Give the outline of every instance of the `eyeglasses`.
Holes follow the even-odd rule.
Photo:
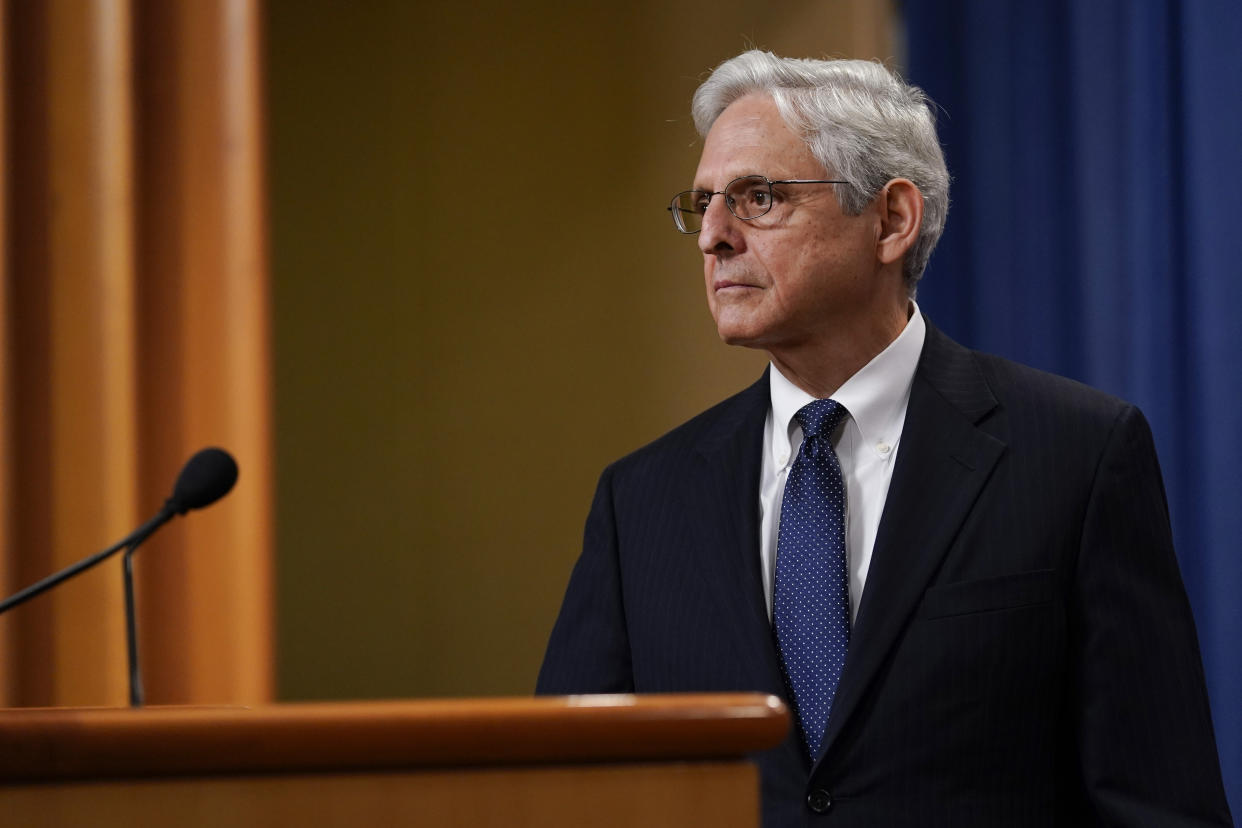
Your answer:
[[[762,175],[746,175],[735,179],[721,191],[689,190],[681,192],[674,196],[668,208],[678,231],[685,234],[695,234],[701,230],[704,216],[714,195],[720,194],[725,197],[725,203],[731,213],[739,219],[749,221],[765,215],[771,210],[774,202],[773,185],[796,184],[844,184],[849,182],[838,180],[771,180]]]

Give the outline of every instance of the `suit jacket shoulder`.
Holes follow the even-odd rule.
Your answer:
[[[690,456],[703,451],[710,452],[723,444],[741,437],[759,439],[769,403],[768,374],[766,368],[760,379],[747,388],[716,404],[654,440],[610,464],[604,473],[626,479],[647,479],[649,475],[664,477],[682,472]]]
[[[927,338],[918,369],[918,379],[929,384],[939,394],[963,409],[967,415],[982,416],[998,404],[1011,413],[1016,410],[1028,410],[1035,416],[1056,421],[1084,425],[1091,423],[1108,428],[1123,410],[1134,407],[1124,400],[1074,380],[1044,371],[992,354],[967,349],[952,340],[929,323]]]
[[[763,426],[769,401],[766,374],[759,381],[607,467],[602,474],[585,526],[583,551],[573,571],[560,614],[552,632],[537,687],[540,692],[569,692],[757,690],[782,692],[763,599],[758,554],[758,478]]]

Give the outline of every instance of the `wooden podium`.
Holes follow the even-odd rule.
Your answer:
[[[788,713],[776,697],[754,694],[710,694],[287,704],[256,708],[0,709],[0,814],[5,826],[352,826],[693,826],[757,826],[759,822],[758,776],[744,755],[778,745],[788,728]]]

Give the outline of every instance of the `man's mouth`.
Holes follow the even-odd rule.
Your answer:
[[[713,283],[713,291],[718,292],[729,289],[745,289],[756,288],[759,286],[749,283],[725,279],[718,280]]]

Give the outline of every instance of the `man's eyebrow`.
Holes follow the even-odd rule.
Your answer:
[[[753,172],[732,173],[725,177],[720,189],[722,190],[735,180],[759,174]],[[696,183],[691,186],[695,189],[707,192],[715,192],[716,190],[711,186],[704,184]]]

